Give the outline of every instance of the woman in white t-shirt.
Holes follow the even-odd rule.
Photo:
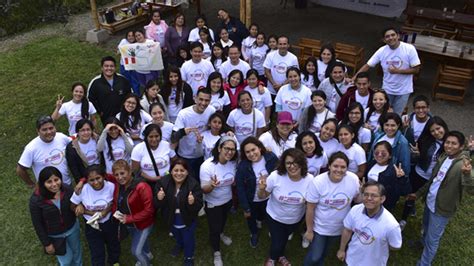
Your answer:
[[[166,116],[165,108],[163,106],[160,102],[156,102],[156,103],[151,104],[149,110],[150,110],[150,114],[152,118],[152,121],[142,127],[140,135],[144,138],[144,131],[148,125],[153,124],[154,124],[158,125],[161,129],[162,135],[161,134],[161,139],[171,143],[171,136],[174,125],[173,124],[169,122],[164,120]]]
[[[323,172],[327,170],[328,159],[316,136],[312,131],[306,131],[299,134],[296,140],[295,148],[296,148],[304,152],[308,163],[308,172],[314,176],[316,176]]]
[[[149,182],[155,182],[168,173],[171,159],[173,159],[176,155],[173,149],[171,149],[169,142],[162,140],[162,134],[160,126],[155,124],[149,124],[144,131],[144,142],[140,143],[134,147],[131,155],[132,165],[132,170],[135,172],[139,171],[142,177]]]
[[[161,90],[159,92],[161,95],[165,105],[167,109],[167,115],[171,123],[174,123],[176,119],[179,112],[183,109],[194,104],[193,93],[192,89],[189,84],[182,80],[180,69],[176,66],[170,65],[165,72],[164,83]]]
[[[141,128],[152,120],[151,116],[146,112],[140,108],[139,103],[139,97],[132,93],[126,96],[120,112],[115,117],[120,120],[121,124],[124,125],[126,131],[130,136],[134,142],[134,146],[142,141],[140,134]]]
[[[207,88],[210,88],[211,92],[211,100],[210,105],[214,107],[217,111],[222,112],[226,116],[230,113],[230,99],[228,93],[224,90],[223,83],[224,85],[222,75],[217,71],[210,74],[207,81]]]
[[[249,63],[252,69],[258,70],[259,80],[266,82],[266,79],[264,73],[264,69],[263,64],[265,60],[267,53],[269,49],[268,45],[265,42],[265,34],[261,32],[257,34],[255,42],[252,45],[250,49],[249,58]]]
[[[320,50],[320,53],[319,58],[316,65],[317,75],[320,82],[322,82],[325,78],[329,77],[330,72],[328,71],[327,70],[328,66],[336,62],[336,54],[335,50],[333,46],[329,44],[325,45],[323,45]]]
[[[218,31],[219,37],[219,42],[222,46],[224,50],[227,54],[229,49],[234,43],[230,38],[229,40],[229,34],[226,28],[221,28],[219,32]]]
[[[258,186],[258,194],[259,198],[269,198],[266,209],[268,216],[269,229],[271,236],[271,242],[269,258],[266,260],[265,265],[273,265],[278,262],[282,265],[290,265],[289,261],[284,255],[285,248],[289,237],[297,228],[305,213],[306,196],[305,196],[308,186],[314,177],[308,173],[308,165],[304,153],[298,149],[292,148],[283,152],[276,170],[271,173],[268,178],[260,180]]]
[[[234,132],[238,142],[241,143],[249,136],[253,136],[258,138],[264,131],[266,126],[264,115],[260,111],[253,107],[253,100],[251,94],[247,91],[241,91],[238,96],[238,105],[237,109],[232,110],[227,119],[227,124]]]
[[[336,62],[327,67],[330,74],[328,78],[324,79],[319,85],[318,90],[324,91],[327,97],[327,105],[328,109],[335,113],[339,104],[339,102],[342,96],[352,84],[345,81],[345,76],[346,66],[341,62]]]
[[[371,103],[369,103],[369,107],[365,109],[364,116],[365,123],[365,127],[369,129],[374,133],[380,129],[379,121],[380,117],[385,115],[389,111],[390,105],[388,100],[388,96],[385,91],[381,90],[374,90]]]
[[[230,131],[225,122],[225,118],[222,113],[216,112],[211,115],[207,124],[208,129],[201,133],[202,139],[201,143],[204,155],[204,160],[208,159],[208,158],[212,157],[212,150],[214,149],[215,145],[220,138]]]
[[[347,109],[341,124],[346,124],[351,125],[355,133],[356,131],[357,140],[356,142],[363,148],[365,152],[369,151],[372,135],[370,130],[364,127],[364,118],[363,120],[364,109],[359,102],[352,102]]]
[[[107,175],[102,166],[96,164],[87,167],[85,176],[88,182],[83,186],[79,195],[74,192],[70,200],[72,207],[75,211],[76,216],[83,216],[85,220],[85,234],[90,251],[92,265],[103,265],[106,263],[105,259],[107,253],[107,264],[114,264],[119,262],[120,250],[120,242],[118,238],[119,224],[117,220],[112,218],[112,214],[114,206],[114,194],[118,187],[113,183],[106,180]]]
[[[247,85],[243,90],[250,92],[253,100],[253,107],[263,113],[265,117],[265,121],[268,125],[270,122],[271,112],[271,108],[273,104],[272,98],[270,93],[267,88],[260,85],[259,84],[261,80],[258,72],[254,69],[250,69],[246,74]]]
[[[101,163],[99,153],[97,150],[97,136],[94,132],[94,125],[90,120],[86,119],[80,119],[76,124],[77,137],[66,146],[66,158],[69,169],[77,184],[79,179],[85,177],[85,171],[87,166]]]
[[[220,248],[220,240],[227,246],[232,243],[232,239],[223,233],[227,218],[227,215],[232,205],[232,186],[234,182],[236,170],[237,154],[237,143],[233,137],[227,136],[222,136],[212,151],[212,157],[207,159],[200,167],[200,183],[204,194],[205,210],[209,227],[209,236],[214,255],[214,260],[218,260],[222,263]]]
[[[345,124],[338,125],[337,134],[339,142],[338,150],[343,152],[349,159],[348,170],[349,171],[356,174],[361,181],[364,176],[367,165],[366,154],[364,150],[361,146],[356,143],[356,136],[353,128],[349,125]]]
[[[308,106],[303,112],[300,118],[298,126],[299,128],[299,132],[308,131],[308,130],[314,133],[320,133],[322,125],[327,119],[334,118],[335,114],[326,108],[326,94],[322,91],[313,91],[311,97],[312,105]]]
[[[148,81],[157,79],[158,77],[158,71],[146,70],[136,70],[136,77],[138,81],[142,87],[145,87],[148,82]],[[145,33],[142,29],[138,29],[136,30],[135,31],[135,35],[136,43],[148,44],[152,44],[155,42],[151,39],[147,39]],[[164,46],[164,42],[160,44]],[[163,35],[164,37],[164,33],[163,31]],[[138,54],[137,57],[139,57]]]
[[[188,40],[190,43],[194,42],[199,41],[199,30],[204,27],[207,27],[207,20],[205,16],[206,15],[200,14],[202,15],[198,15],[195,19],[195,23],[196,27],[191,30],[189,36]],[[212,39],[215,39],[214,33],[212,29],[208,28],[210,35]]]
[[[165,106],[162,96],[159,94],[160,90],[159,82],[156,80],[151,80],[147,82],[146,86],[140,101],[140,105],[143,110],[147,113],[150,114],[150,105],[154,103],[158,102]],[[165,120],[169,121],[168,117],[165,117]],[[167,110],[165,108],[165,114],[167,114]]]
[[[336,137],[335,138],[337,127],[337,121],[335,118],[331,118],[324,121],[321,127],[321,131],[319,134],[318,139],[324,151],[329,158],[334,152],[338,150],[339,143]]]
[[[344,153],[339,151],[333,154],[329,160],[329,168],[328,172],[316,176],[309,185],[306,195],[307,200],[306,215],[306,219],[307,229],[304,238],[310,241],[311,245],[304,260],[304,265],[324,265],[324,259],[328,250],[336,243],[338,244],[341,235],[344,228],[343,221],[345,217],[350,210],[352,201],[360,202],[361,200],[359,192],[360,184],[358,177],[347,170],[349,159]]]
[[[122,159],[130,163],[130,157],[133,147],[133,140],[126,134],[124,129],[119,120],[114,117],[109,117],[105,122],[105,127],[101,134],[97,143],[97,151],[102,153],[105,162],[106,170],[107,174],[112,174],[112,166],[115,161]]]
[[[320,83],[320,81],[318,77],[317,68],[317,62],[316,58],[311,56],[312,57],[307,58],[304,65],[302,70],[301,71],[301,80],[302,84],[308,87],[312,92],[316,91]]]
[[[259,139],[264,145],[267,150],[272,152],[278,157],[280,157],[284,151],[290,148],[294,148],[295,146],[297,135],[295,131],[294,132],[293,119],[290,112],[279,112],[277,119],[277,125],[273,127],[268,131],[262,134]]]
[[[95,126],[96,122],[95,115],[96,110],[93,104],[88,101],[86,95],[86,87],[81,82],[77,82],[72,85],[72,100],[65,103],[62,102],[64,98],[59,94],[56,102],[55,109],[51,116],[54,120],[58,120],[62,115],[66,115],[69,123],[69,135],[72,136],[76,133],[75,126],[76,122],[82,119],[88,119],[92,121]]]
[[[202,58],[205,59],[210,58],[212,53],[211,48],[213,46],[214,42],[214,40],[210,35],[209,29],[206,27],[204,27],[199,30],[199,38],[200,36],[199,42],[203,45],[203,49]]]

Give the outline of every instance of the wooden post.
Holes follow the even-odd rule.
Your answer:
[[[252,0],[246,0],[246,6],[245,15],[246,13],[245,23],[248,29],[249,26],[250,28],[251,23],[252,9]]]
[[[97,9],[96,0],[90,0],[91,10],[92,19],[94,23],[95,27],[95,30],[100,30],[100,25],[97,13]]]
[[[246,15],[246,0],[240,0],[240,22],[241,20],[244,24],[245,23]]]

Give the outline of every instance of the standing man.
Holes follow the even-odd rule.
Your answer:
[[[342,233],[339,250],[337,252],[337,256],[341,261],[345,261],[348,266],[356,265],[375,266],[386,265],[389,257],[389,249],[400,249],[402,245],[402,240],[401,231],[398,223],[392,214],[383,207],[385,199],[385,189],[382,184],[372,180],[370,180],[362,186],[363,204],[354,205],[344,220],[344,229]],[[345,250],[350,239],[349,248]]]
[[[246,62],[245,61],[240,59],[241,53],[240,48],[234,44],[230,47],[228,52],[229,60],[227,60],[220,66],[219,71],[221,74],[225,82],[227,82],[228,76],[231,71],[235,69],[237,69],[241,71],[245,77],[247,73],[250,69],[250,65]]]
[[[229,38],[234,42],[232,43],[240,47],[242,42],[249,34],[249,32],[244,24],[238,19],[230,16],[228,12],[223,9],[219,9],[218,13],[218,17],[220,20],[217,31],[215,32],[220,33],[222,28],[226,29],[229,35]]]
[[[364,110],[369,107],[372,101],[373,90],[370,88],[371,82],[370,84],[369,76],[368,72],[361,72],[356,75],[355,81],[355,86],[349,88],[346,92],[341,98],[338,105],[336,112],[336,117],[339,121],[343,119],[347,109],[351,103],[355,102],[359,102],[363,106]]]
[[[42,169],[48,166],[52,166],[56,168],[61,172],[63,182],[71,186],[71,179],[69,175],[65,152],[66,147],[71,140],[69,137],[61,133],[56,133],[56,128],[53,119],[49,116],[42,116],[36,120],[36,128],[38,136],[31,141],[26,145],[17,165],[16,172],[19,177],[25,182],[27,186],[33,188],[36,182],[32,180],[27,171],[28,169],[32,168],[34,174],[37,182],[40,173]]]
[[[116,74],[116,60],[111,56],[102,57],[101,63],[102,69],[102,73],[91,80],[88,89],[88,99],[94,106],[100,116],[103,126],[109,117],[113,117],[119,112],[127,94],[132,92],[131,86],[128,80],[120,74]]]
[[[383,32],[383,37],[386,45],[378,49],[365,65],[361,67],[357,73],[368,71],[370,67],[374,67],[380,63],[383,70],[383,83],[382,87],[388,94],[390,104],[392,107],[394,112],[401,115],[408,101],[409,96],[413,91],[413,74],[418,73],[421,63],[416,50],[414,46],[400,41],[398,31],[392,27],[388,27]]]
[[[181,70],[181,74],[183,81],[187,82],[191,87],[193,91],[193,96],[196,96],[199,87],[203,86],[204,88],[207,84],[207,80],[209,75],[214,72],[214,68],[211,62],[207,60],[202,60],[203,50],[203,45],[198,42],[193,42],[190,46],[190,50],[192,59],[187,61],[182,65]]]
[[[289,41],[288,37],[282,35],[278,39],[277,47],[278,51],[268,53],[263,65],[264,67],[265,76],[268,80],[267,88],[268,88],[271,94],[275,97],[280,87],[288,83],[286,76],[286,72],[290,67],[294,67],[299,68],[298,58],[295,55],[288,51],[289,47]]]

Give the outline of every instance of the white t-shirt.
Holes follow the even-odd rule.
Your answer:
[[[88,165],[98,164],[100,163],[100,159],[97,152],[97,141],[91,138],[88,142],[84,144],[79,141],[78,140],[78,144],[82,152],[86,158],[88,163]]]
[[[214,73],[214,68],[211,62],[207,60],[202,59],[199,63],[195,63],[191,60],[186,61],[182,66],[180,72],[181,70],[181,75],[183,80],[189,84],[193,91],[193,95],[195,96],[199,87],[202,86],[206,87],[208,77],[213,71]]]
[[[239,62],[237,65],[233,65],[231,62],[230,57],[229,59],[222,63],[219,69],[219,71],[221,74],[225,82],[227,82],[230,72],[236,69],[241,71],[242,72],[244,77],[245,77],[248,70],[250,70],[250,65],[246,62],[240,59],[239,58]]]
[[[305,76],[302,72],[301,77],[301,83],[307,87],[313,92],[317,90],[317,89],[314,84],[314,79],[313,75],[308,75],[308,79],[306,80],[305,81]]]
[[[289,51],[285,56],[281,56],[278,50],[277,51],[268,53],[263,64],[263,66],[271,71],[271,75],[273,79],[276,83],[281,84],[286,80],[286,75],[287,69],[293,66],[299,68],[298,60],[296,56]],[[276,94],[276,92],[271,83],[272,82],[268,82],[267,86],[271,94]]]
[[[214,61],[213,65],[215,69],[215,71],[219,72],[220,70],[220,68],[223,62],[221,58],[216,58]],[[211,61],[211,57],[209,57],[205,59],[212,63]]]
[[[357,89],[355,92],[355,96],[356,102],[360,103],[363,107],[364,109],[368,107],[369,101],[369,96],[370,96],[369,94],[365,96],[361,96],[358,91]]]
[[[207,206],[210,208],[214,206],[220,206],[232,200],[232,185],[234,182],[236,170],[236,161],[229,161],[225,164],[217,163],[212,162],[213,156],[204,161],[200,168],[200,175],[201,187],[202,187],[211,183],[211,178],[216,177],[219,183],[210,193],[204,194],[204,199],[207,203]]]
[[[325,73],[327,69],[328,65],[323,62],[322,61],[318,59],[317,62],[318,77],[321,82],[325,79],[326,79]]]
[[[311,99],[311,95],[312,93],[310,89],[302,84],[298,90],[294,89],[288,84],[281,87],[278,92],[275,101],[276,105],[281,105],[282,108],[281,111],[289,111],[292,115],[293,121],[298,121],[304,109],[312,104]]]
[[[216,136],[211,133],[211,130],[205,130],[201,135],[203,136],[202,147],[204,155],[204,158],[205,160],[211,157],[212,157],[212,150],[217,142],[221,137],[222,136],[218,135]]]
[[[87,182],[83,187],[81,193],[78,195],[74,192],[70,200],[76,205],[82,204],[86,210],[95,212],[99,212],[105,209],[113,203],[115,186],[113,183],[104,180],[104,185],[102,189],[96,190],[90,186]],[[108,212],[107,215],[99,220],[99,223],[103,223],[109,220],[112,212]],[[93,216],[85,214],[83,216],[88,222]]]
[[[361,127],[358,132],[358,145],[367,144],[371,143],[371,131],[368,129],[364,127]]]
[[[232,103],[231,102],[228,94],[225,90],[224,93],[222,97],[220,97],[220,93],[212,94],[211,96],[211,100],[210,105],[214,107],[216,110],[217,111],[222,111],[225,105],[226,106]]]
[[[352,208],[344,220],[344,227],[353,231],[353,234],[346,253],[346,263],[350,266],[356,265],[373,266],[377,266],[386,265],[389,257],[389,247],[397,248],[401,248],[402,244],[402,238],[399,224],[390,212],[384,208],[380,216],[371,218],[364,213],[364,204],[358,204]]]
[[[210,58],[212,53],[211,48],[211,47],[207,42],[205,43],[200,40],[199,41],[203,46],[204,50],[203,48],[202,58],[205,59]]]
[[[298,181],[292,181],[287,174],[283,175],[279,175],[277,171],[273,171],[268,177],[266,181],[267,182],[266,191],[271,193],[268,201],[266,210],[269,216],[273,219],[284,224],[294,224],[300,221],[305,213],[306,203],[305,195],[308,187],[313,178],[312,174],[308,174],[303,178]]]
[[[251,67],[257,71],[259,75],[264,75],[264,66],[263,66],[269,47],[265,44],[260,47],[254,46],[251,47],[250,52],[250,58],[252,63]]]
[[[61,115],[66,115],[67,118],[69,122],[69,135],[71,136],[75,134],[76,133],[75,129],[77,121],[81,120],[82,118],[81,113],[82,103],[74,103],[72,100],[65,103],[64,102],[58,112]],[[89,107],[88,111],[89,115],[90,116],[96,113],[96,110],[93,104],[89,102]]]
[[[414,138],[414,139],[416,142],[422,133],[428,120],[427,118],[427,120],[423,122],[419,122],[416,118],[415,116],[411,122],[411,125],[413,130]]]
[[[130,128],[129,129],[127,125],[125,125],[127,132],[131,135],[137,135],[141,136],[140,134],[142,129],[144,125],[149,123],[152,121],[152,117],[146,112],[144,110],[140,110],[140,115],[141,119],[140,123],[137,124],[136,129]],[[129,123],[132,124],[133,124],[133,117],[131,116],[129,116]],[[116,116],[116,118],[120,120],[120,117],[121,113],[119,112]],[[141,142],[139,141],[134,141],[134,145],[135,145]]]
[[[366,157],[364,149],[359,145],[355,143],[348,149],[347,149],[341,144],[339,145],[338,150],[343,152],[349,159],[349,163],[348,168],[347,170],[356,174],[358,170],[358,166],[366,163]]]
[[[337,107],[341,98],[337,92],[334,86],[335,85],[330,83],[330,78],[325,78],[320,84],[318,88],[318,90],[322,90],[326,95],[327,99],[327,108],[332,111],[330,112],[336,113]],[[341,95],[344,95],[347,91],[348,88],[352,86],[350,83],[346,83],[343,81],[339,83],[335,83],[341,93]]]
[[[318,157],[319,156],[315,155],[311,157],[306,157],[308,165],[308,172],[314,176],[316,176],[320,174],[321,167],[322,168],[326,168],[328,164],[328,157],[327,157],[325,152],[323,151],[322,155]]]
[[[267,107],[271,107],[273,104],[269,90],[266,88],[264,88],[264,94],[260,94],[259,91],[258,87],[254,88],[250,88],[249,86],[246,86],[244,90],[249,92],[251,94],[253,101],[253,106],[263,114],[265,114],[265,108]],[[268,122],[270,121],[265,121]]]
[[[180,97],[180,101],[179,104],[176,104],[176,97],[177,89],[176,87],[172,87],[171,90],[171,92],[168,99],[168,117],[169,115],[170,122],[174,123],[179,112],[183,107],[184,97],[184,93],[182,92]]]
[[[435,211],[436,197],[440,186],[453,162],[454,159],[446,158],[439,169],[439,170],[431,185],[430,186],[428,194],[427,193],[426,203],[431,212],[435,213]]]
[[[228,40],[227,42],[226,42],[221,39],[220,38],[220,42],[223,48],[231,47],[233,45],[233,41],[229,39]]]
[[[196,27],[191,30],[188,38],[188,42],[195,42],[200,40],[199,32],[199,28]],[[210,35],[213,40],[215,40],[214,35],[214,33],[212,29],[210,28],[208,28]]]
[[[167,142],[171,142],[171,137],[174,125],[171,123],[167,121],[163,121],[163,126],[160,127],[162,134],[161,139],[167,141]],[[142,127],[140,134],[141,138],[144,139],[144,130],[150,125],[154,123],[152,122],[150,122]]]
[[[350,209],[352,200],[359,194],[359,181],[358,176],[350,172],[347,172],[340,182],[336,183],[330,180],[328,172],[326,172],[315,177],[309,185],[306,195],[306,198],[308,202],[316,204],[315,213],[313,220],[314,231],[321,235],[328,236],[337,236],[342,234],[343,227],[343,221]]]
[[[250,50],[255,42],[256,40],[256,38],[251,36],[247,36],[242,42],[242,55],[245,60],[247,60],[250,56]]]
[[[169,170],[170,166],[170,159],[176,156],[174,150],[170,148],[170,145],[167,141],[161,140],[156,150],[151,149],[160,177],[166,175]],[[140,167],[143,172],[152,177],[157,176],[154,169],[153,163],[146,147],[146,143],[142,142],[135,146],[132,152],[131,156],[131,160],[135,161],[140,163]]]
[[[295,132],[290,133],[287,140],[286,141],[282,140],[281,139],[279,144],[277,144],[272,135],[270,131],[267,131],[260,136],[259,139],[263,144],[267,150],[272,152],[279,158],[285,150],[295,147],[297,135]]]
[[[235,135],[239,143],[242,143],[247,137],[252,136],[257,136],[257,129],[262,128],[266,126],[264,115],[260,111],[253,108],[253,111],[249,114],[244,114],[241,108],[238,108],[231,111],[228,118],[226,124],[235,129]],[[255,124],[254,121],[254,115],[255,117]]]
[[[371,132],[376,132],[380,128],[379,119],[381,115],[381,114],[374,111],[369,118],[368,122],[372,128]],[[369,110],[369,108],[366,108],[364,112],[364,121],[367,121],[367,117]]]
[[[367,175],[367,178],[370,180],[378,181],[379,175],[379,174],[387,169],[388,165],[380,165],[377,163],[373,165],[373,166],[369,171]]]
[[[437,140],[435,144],[436,145],[435,149],[431,158],[430,164],[425,172],[418,164],[415,167],[415,169],[416,173],[425,179],[428,180],[431,178],[433,169],[437,162],[438,157],[437,153],[442,144],[442,143],[439,142]]]
[[[331,155],[337,151],[338,151],[339,143],[335,138],[332,138],[325,142],[323,142],[320,138],[318,133],[318,139],[322,147],[328,158],[330,158]]]
[[[258,186],[262,176],[264,177],[268,177],[269,175],[268,171],[266,169],[266,162],[263,156],[262,156],[260,161],[253,163],[252,164],[252,169],[255,175],[256,179],[256,187],[257,189],[255,191],[253,202],[260,202],[264,201],[268,199],[268,197],[262,199],[258,197]]]
[[[63,182],[69,185],[71,184],[71,180],[68,169],[65,153],[66,146],[72,139],[61,133],[57,132],[54,138],[51,142],[47,143],[41,140],[39,136],[35,138],[25,146],[24,150],[18,162],[18,164],[27,168],[31,168],[37,181],[42,169],[48,166],[56,167],[61,173]]]
[[[208,106],[205,111],[201,114],[195,112],[192,105],[182,110],[179,113],[174,126],[173,131],[178,131],[185,128],[192,127],[196,127],[201,134],[207,129],[207,125],[209,118],[215,111],[214,107]],[[179,142],[178,154],[182,157],[190,159],[202,157],[203,155],[202,147],[197,141],[196,133],[192,133],[182,137]]]
[[[114,157],[113,161],[109,156],[109,145],[105,144],[103,155],[105,160],[106,170],[107,173],[112,173],[112,166],[115,161],[122,159],[128,162],[130,162],[130,154],[127,154],[125,150],[126,146],[125,145],[125,141],[123,137],[120,136],[116,139],[112,139],[111,141],[112,153]],[[133,142],[131,138],[127,136],[127,141],[132,144]]]
[[[413,45],[402,42],[400,44],[396,49],[392,49],[387,45],[380,47],[372,56],[367,63],[370,67],[374,67],[380,63],[383,71],[383,83],[382,87],[388,94],[395,95],[401,95],[408,94],[413,92],[413,74],[392,74],[388,71],[390,66],[394,66],[396,68],[405,70],[420,65],[421,63],[416,50]]]
[[[377,142],[377,143],[382,141],[386,141],[389,142],[392,147],[393,147],[394,141],[395,141],[395,137],[388,137],[386,134],[382,136]]]
[[[324,111],[320,113],[316,113],[316,114],[311,125],[308,129],[308,130],[313,132],[314,133],[319,133],[321,130],[322,125],[326,119],[335,118],[335,114],[328,109],[326,107]],[[308,107],[311,108],[313,107]]]

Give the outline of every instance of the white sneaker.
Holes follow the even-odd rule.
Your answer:
[[[168,235],[171,237],[173,237],[173,233],[171,232],[170,231]]]
[[[307,248],[309,247],[310,243],[310,241],[304,237],[302,239],[302,247],[306,249]]]
[[[256,220],[256,225],[258,229],[261,229],[262,227],[262,221]]]
[[[293,235],[293,233],[291,233],[288,237],[289,242],[291,239],[292,241]]]
[[[226,246],[230,246],[232,244],[232,240],[231,237],[227,236],[222,233],[220,235],[220,239]]]
[[[206,214],[203,206],[199,211],[198,214],[199,217],[201,217],[205,215]]]
[[[215,251],[217,252],[214,252],[214,266],[223,266],[223,262],[222,260],[221,253],[219,251]]]

